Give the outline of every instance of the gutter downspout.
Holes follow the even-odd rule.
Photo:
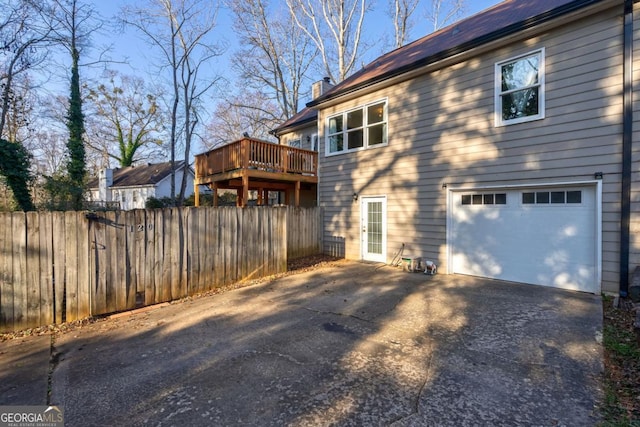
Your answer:
[[[633,86],[633,64],[632,60],[633,48],[633,0],[625,0],[624,6],[623,55],[623,114],[622,169],[621,208],[620,241],[620,295],[625,298],[628,294],[629,282],[629,270],[630,228],[631,200],[632,154],[633,108],[632,104]]]

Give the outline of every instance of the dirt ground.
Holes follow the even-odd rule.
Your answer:
[[[314,255],[288,261],[287,272],[272,276],[246,281],[239,282],[231,285],[215,289],[206,293],[186,298],[182,300],[174,301],[171,303],[178,303],[182,301],[213,294],[219,294],[234,289],[249,286],[279,277],[282,277],[303,272],[322,267],[341,261],[341,259],[324,255]],[[103,316],[101,317],[89,318],[62,324],[50,325],[6,333],[0,333],[0,342],[28,336],[38,336],[56,333],[65,333],[69,331],[81,328],[85,325],[103,321],[109,318],[109,316]]]
[[[623,425],[640,426],[640,335],[634,326],[635,316],[635,310],[630,300],[624,299],[620,301],[619,308],[614,307],[613,298],[603,298],[603,309],[604,317],[603,321],[604,333],[605,399],[603,406],[603,412],[610,425]]]

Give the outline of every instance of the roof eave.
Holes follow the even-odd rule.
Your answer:
[[[317,122],[317,116],[309,118],[290,124],[286,126],[273,129],[272,134],[277,137],[278,137],[286,133],[289,133],[309,126]]]

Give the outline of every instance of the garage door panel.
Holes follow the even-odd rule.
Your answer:
[[[596,226],[595,193],[593,187],[580,187],[582,199],[580,204],[528,205],[522,203],[522,191],[506,191],[506,205],[465,205],[461,203],[463,193],[454,193],[452,229],[450,233],[453,272],[527,283],[597,292],[595,258]]]

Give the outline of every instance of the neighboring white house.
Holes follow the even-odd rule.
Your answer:
[[[118,202],[121,210],[144,209],[146,201],[151,197],[160,198],[171,196],[171,162],[149,164],[113,169],[104,169],[99,172],[99,177],[89,183],[87,201],[106,205],[113,202]],[[188,174],[187,180],[188,184],[185,193],[185,198],[193,194],[193,188],[191,184],[195,178],[193,170],[183,161],[177,161],[176,165],[175,182],[176,193],[178,193],[185,168]]]

